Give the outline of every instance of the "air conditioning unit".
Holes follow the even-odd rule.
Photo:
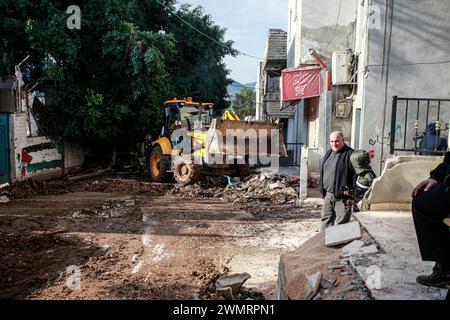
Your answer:
[[[349,51],[335,51],[332,55],[332,85],[343,85],[348,84],[351,80],[352,76],[351,72],[352,58],[352,53]]]

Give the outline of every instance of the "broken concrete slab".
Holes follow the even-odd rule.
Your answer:
[[[411,192],[418,183],[429,177],[429,172],[435,168],[442,160],[442,156],[415,156],[399,156],[388,159],[385,165],[385,168],[379,177],[374,180],[370,193],[366,202],[368,204],[371,211],[393,211],[401,210],[408,211],[411,207]]]
[[[229,287],[232,289],[232,293],[235,295],[237,294],[244,283],[246,281],[250,278],[251,278],[250,274],[246,273],[242,273],[240,274],[233,274],[220,277],[216,282],[216,288],[219,289]]]
[[[359,240],[354,240],[354,241],[348,244],[342,248],[342,255],[345,257],[351,256],[352,255],[359,251],[359,250],[364,244],[364,242]]]
[[[313,299],[317,292],[318,291],[314,291],[314,290],[309,282],[310,281],[306,281],[304,287],[303,301],[304,300],[309,300]]]
[[[362,247],[358,250],[357,254],[374,254],[379,252],[377,246],[373,244],[368,246]]]
[[[325,229],[325,246],[332,246],[345,243],[361,238],[360,222],[356,221],[348,223],[330,227]]]
[[[308,277],[308,282],[312,289],[314,293],[318,293],[317,292],[320,286],[322,276],[322,272],[318,272]]]
[[[223,288],[216,288],[216,292],[217,296],[222,297],[227,300],[233,300],[234,298],[233,294],[232,289],[231,287],[225,287]]]

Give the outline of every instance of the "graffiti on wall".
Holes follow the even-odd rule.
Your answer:
[[[21,153],[19,153],[17,154],[18,166],[20,173],[22,177],[25,177],[27,172],[27,168],[31,163],[33,159],[33,158],[26,150],[22,149]]]
[[[403,144],[403,136],[401,124],[397,123],[395,129],[395,143],[397,143],[401,145]]]

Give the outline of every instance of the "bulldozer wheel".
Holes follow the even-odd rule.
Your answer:
[[[201,175],[201,170],[200,166],[193,163],[186,163],[181,157],[176,159],[175,158],[173,170],[175,179],[179,184],[183,185],[187,185],[192,184],[199,180]]]
[[[163,155],[161,147],[157,145],[152,149],[150,159],[149,170],[152,180],[156,182],[160,182],[165,180],[168,178],[169,162],[166,156]]]
[[[248,164],[239,164],[237,165],[238,173],[240,178],[243,179],[249,176],[250,174],[250,168]]]

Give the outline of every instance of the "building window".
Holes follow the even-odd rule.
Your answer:
[[[267,79],[267,83],[266,92],[269,93],[279,93],[280,91],[280,76],[269,75],[268,73]]]

